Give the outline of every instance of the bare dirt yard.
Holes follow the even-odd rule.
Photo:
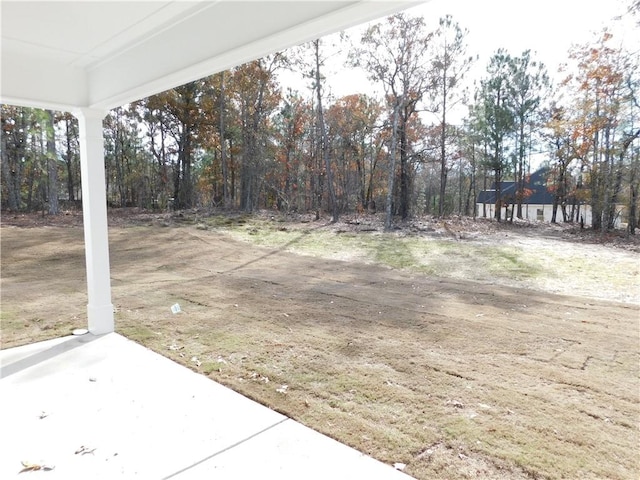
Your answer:
[[[486,221],[418,219],[383,234],[378,216],[352,217],[333,225],[304,216],[286,217],[266,212],[252,217],[235,214],[204,215],[193,213],[110,215],[113,298],[118,332],[160,353],[388,464],[405,463],[405,472],[419,479],[636,479],[640,477],[640,241],[619,235],[602,237],[563,227],[521,224],[501,225]],[[82,219],[76,214],[42,218],[4,214],[1,227],[2,348],[67,334],[87,324]],[[170,307],[177,302],[183,311],[173,315]]]

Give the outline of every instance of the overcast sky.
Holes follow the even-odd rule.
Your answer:
[[[409,10],[411,13],[421,14],[428,20],[433,19],[435,25],[438,19],[448,13],[462,26],[470,30],[467,38],[470,51],[481,55],[480,64],[486,65],[491,54],[501,47],[505,48],[513,55],[519,55],[528,48],[537,53],[537,58],[546,64],[551,74],[556,71],[560,63],[566,61],[568,51],[572,44],[589,42],[594,38],[593,33],[602,31],[603,27],[621,23],[614,22],[613,18],[625,12],[630,0],[531,0],[527,1],[511,0],[432,0],[419,7]]]
[[[511,55],[518,56],[528,48],[534,53],[533,58],[544,63],[550,75],[555,76],[559,66],[568,59],[568,51],[572,44],[582,44],[593,41],[595,32],[601,32],[604,26],[620,25],[612,19],[625,12],[631,0],[432,0],[407,11],[412,14],[423,15],[430,30],[435,29],[440,18],[449,13],[461,27],[468,29],[467,43],[469,48],[468,53],[480,55],[472,73],[475,78],[483,76],[490,57],[499,48],[505,48]],[[364,72],[344,71],[327,72],[333,94],[338,97],[361,91],[369,83]],[[640,37],[634,23],[627,21],[627,28],[621,33],[626,45],[633,41],[640,44]],[[359,37],[357,28],[351,31],[354,41]]]

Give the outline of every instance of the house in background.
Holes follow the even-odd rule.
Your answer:
[[[548,180],[551,169],[544,167],[529,175],[524,186],[529,193],[522,201],[522,218],[530,221],[551,222],[553,217],[554,193],[548,188]],[[478,216],[482,218],[495,218],[495,210],[497,202],[497,192],[494,184],[491,189],[482,191],[478,195],[476,206]],[[516,182],[512,181],[500,182],[501,198],[501,203],[504,209],[502,219],[510,219],[512,210],[516,208]],[[578,213],[578,221],[582,220],[585,226],[591,226],[591,205],[582,202],[575,205],[575,209]],[[563,222],[561,207],[559,204],[556,216],[556,222]],[[573,205],[567,205],[567,214],[571,216]]]

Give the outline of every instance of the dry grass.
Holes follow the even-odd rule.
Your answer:
[[[466,244],[452,239],[335,231],[304,224],[298,228],[279,223],[231,221],[227,217],[204,226],[112,228],[110,233],[114,301],[119,332],[236,390],[387,463],[407,463],[407,473],[421,479],[444,478],[504,479],[521,478],[629,479],[638,477],[640,360],[638,305],[545,294],[541,289],[518,290],[496,284],[541,285],[555,267],[545,258],[528,258],[512,243],[487,243],[480,238]],[[76,228],[13,229],[2,227],[2,331],[4,347],[67,333],[84,322],[82,232]],[[612,255],[632,272],[634,254],[618,253],[597,245],[575,245],[604,256]],[[459,279],[462,275],[479,276],[484,269],[496,285]],[[168,308],[177,301],[184,312],[173,316]],[[575,262],[590,276],[590,262]],[[479,263],[476,269],[465,264],[464,258]],[[571,246],[563,245],[564,256]]]

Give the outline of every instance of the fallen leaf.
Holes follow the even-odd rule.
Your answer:
[[[22,461],[21,463],[23,467],[23,468],[19,473],[34,471],[50,471],[54,469],[56,467],[42,464],[30,463],[31,462]]]
[[[96,448],[92,448],[84,446],[81,446],[79,449],[74,452],[76,455],[79,454],[83,455],[88,454],[93,454]]]

